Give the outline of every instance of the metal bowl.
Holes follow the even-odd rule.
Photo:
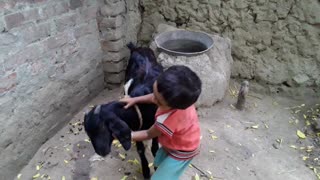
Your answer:
[[[174,30],[176,31],[171,31],[162,33],[155,37],[155,42],[159,50],[165,52],[168,54],[176,56],[194,56],[202,54],[209,50],[213,47],[213,39],[207,34],[202,32],[198,32],[183,30]]]

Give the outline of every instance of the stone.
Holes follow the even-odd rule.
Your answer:
[[[300,85],[306,84],[305,83],[309,80],[311,79],[305,74],[299,74],[297,75],[292,78],[294,81],[296,83]]]
[[[231,66],[233,62],[231,55],[231,44],[230,40],[220,37],[216,35],[209,35],[213,38],[214,44],[213,48],[206,53],[196,56],[192,57],[178,56],[172,56],[162,52],[158,55],[157,61],[165,67],[163,68],[167,68],[173,65],[183,65],[187,66],[197,73],[200,78],[202,82],[202,92],[197,102],[197,106],[204,107],[209,107],[213,105],[217,102],[222,100],[225,94],[225,92],[228,86],[231,73]],[[159,26],[157,32],[161,33],[160,32],[160,28],[162,32],[170,31],[174,28],[170,27],[165,30],[164,26]],[[155,48],[153,45],[151,48]]]
[[[160,10],[163,15],[166,19],[168,19],[172,21],[175,21],[177,17],[177,13],[174,9],[173,7],[166,6],[162,6]]]

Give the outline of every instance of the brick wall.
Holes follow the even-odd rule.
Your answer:
[[[67,122],[73,114],[77,111],[90,99],[104,88],[104,76],[101,62],[102,54],[96,17],[99,2],[95,0],[57,0],[53,1],[45,0],[2,0],[0,4],[0,121],[0,171],[1,179],[12,179],[20,169],[30,159],[40,146],[44,142]],[[117,39],[116,32],[113,38],[109,34],[107,39],[114,41],[111,45],[104,45],[102,49],[115,51],[121,44]],[[106,26],[116,27],[123,22],[121,18],[115,17],[107,21]],[[119,12],[124,10],[119,8]]]
[[[128,47],[127,49],[126,44],[129,42],[137,43],[137,34],[140,27],[141,21],[141,17],[139,9],[139,0],[105,0],[103,5],[99,8],[98,24],[100,32],[100,40],[103,53],[103,57],[102,61],[105,77],[105,82],[108,88],[112,88],[119,85],[123,81],[124,77],[124,70],[126,66],[129,55]]]

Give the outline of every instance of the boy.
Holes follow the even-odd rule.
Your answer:
[[[154,166],[158,168],[151,178],[153,180],[178,180],[195,155],[196,156],[199,152],[200,138],[200,130],[197,113],[194,104],[197,100],[201,92],[201,81],[195,73],[186,66],[173,66],[169,68],[158,77],[153,86],[153,93],[143,96],[131,98],[125,98],[119,101],[127,102],[125,109],[137,103],[155,103],[158,107],[155,117],[156,117],[156,122],[150,129],[146,130],[132,132],[132,141],[142,141],[151,139],[157,137],[162,147],[158,150],[154,162]]]

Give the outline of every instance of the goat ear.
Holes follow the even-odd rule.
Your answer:
[[[128,126],[124,121],[117,117],[111,119],[108,124],[109,128],[114,135],[119,141],[124,148],[125,150],[129,150],[131,147],[131,130]]]

